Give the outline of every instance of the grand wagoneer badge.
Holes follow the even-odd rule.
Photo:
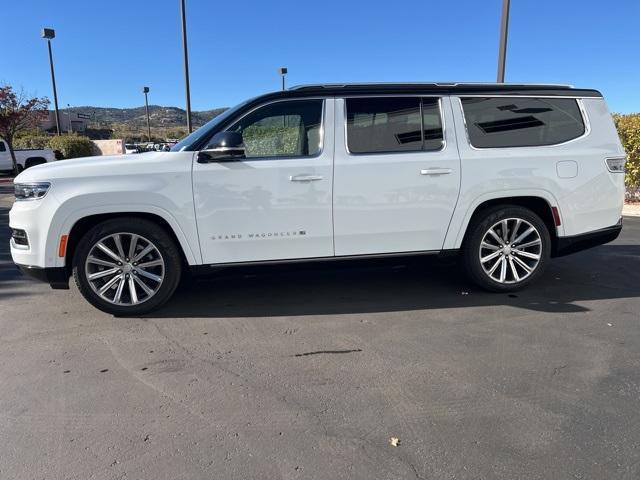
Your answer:
[[[282,238],[303,236],[307,235],[305,230],[301,230],[299,231],[269,232],[253,233],[239,234],[241,233],[231,234],[218,234],[211,237],[212,240],[230,240],[253,239],[259,239]]]

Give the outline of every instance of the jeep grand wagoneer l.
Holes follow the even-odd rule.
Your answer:
[[[625,155],[603,97],[597,90],[545,85],[474,84],[361,84],[303,86],[254,98],[223,113],[166,152],[69,160],[30,168],[15,179],[16,200],[10,214],[12,260],[24,271],[48,282],[55,288],[67,288],[71,274],[84,298],[100,309],[117,315],[136,315],[153,310],[170,299],[185,269],[201,271],[220,265],[358,258],[369,256],[434,254],[447,251],[460,252],[470,278],[485,289],[504,292],[521,288],[540,276],[549,258],[615,239],[620,233]]]

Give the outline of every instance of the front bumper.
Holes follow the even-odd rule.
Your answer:
[[[20,245],[12,238],[10,242],[10,252],[14,263],[18,265],[25,265],[43,268],[47,267],[61,267],[65,265],[64,258],[58,257],[59,225],[54,225],[54,221],[60,205],[51,191],[45,197],[39,200],[14,202],[9,214],[9,227],[14,230],[23,231],[27,240],[26,244]]]
[[[622,217],[619,222],[613,226],[577,235],[565,237],[558,237],[556,243],[553,256],[563,256],[610,242],[616,239],[619,235],[622,229]]]
[[[30,266],[17,264],[18,269],[24,274],[33,278],[50,284],[51,288],[56,289],[69,289],[69,279],[70,275],[66,267],[51,267],[45,268],[34,266]]]

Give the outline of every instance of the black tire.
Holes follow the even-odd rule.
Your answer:
[[[17,172],[18,174],[22,172],[23,170],[24,172],[24,168],[21,164],[17,164]]]
[[[73,276],[78,289],[87,301],[97,308],[107,313],[117,316],[138,316],[152,311],[158,308],[170,299],[180,282],[182,270],[182,260],[180,252],[171,236],[160,226],[149,220],[133,217],[122,217],[105,221],[91,228],[81,239],[75,251],[72,262]],[[119,305],[103,300],[92,288],[86,274],[85,264],[88,256],[95,244],[106,237],[118,233],[136,234],[152,242],[159,252],[164,263],[164,278],[154,295],[138,304],[126,305]]]
[[[513,205],[504,205],[490,208],[478,215],[469,226],[462,250],[464,267],[470,280],[485,290],[496,292],[508,292],[520,290],[541,276],[550,258],[551,248],[551,239],[548,228],[543,220],[534,212],[526,208]],[[509,242],[504,242],[505,246],[496,250],[500,252],[496,262],[504,261],[507,277],[505,283],[495,279],[484,269],[481,259],[481,242],[490,229],[506,219],[513,228],[518,219],[527,222],[536,229],[540,242],[539,250],[534,250],[534,254],[539,256],[537,263],[530,273],[523,269],[518,264],[514,267],[508,262],[518,256],[521,261],[522,257],[513,253]],[[510,268],[516,268],[516,273],[525,276],[522,280],[518,281]],[[529,266],[536,260],[526,259]],[[485,264],[490,271],[492,264]],[[533,238],[535,239],[536,232],[532,232]],[[496,243],[495,247],[499,247],[497,240]],[[484,252],[491,253],[491,249]],[[501,257],[507,257],[502,261]],[[495,275],[501,275],[497,271]]]
[[[39,157],[31,157],[33,158],[29,158],[25,161],[25,165],[24,169],[27,169],[37,165],[39,165],[47,163],[45,158]]]

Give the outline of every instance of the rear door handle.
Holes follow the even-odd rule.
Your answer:
[[[294,175],[296,176],[291,176],[290,175],[289,180],[293,182],[307,182],[318,181],[323,179],[323,176],[317,175]]]
[[[420,170],[420,174],[423,175],[443,175],[452,173],[453,170],[450,168],[431,168],[429,169],[424,169]]]

